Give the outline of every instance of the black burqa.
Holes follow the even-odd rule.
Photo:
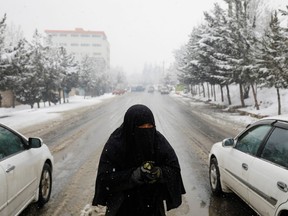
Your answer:
[[[165,200],[167,210],[177,208],[182,202],[182,195],[185,191],[181,176],[179,162],[174,150],[162,134],[156,130],[154,118],[153,114],[149,108],[143,105],[138,104],[129,108],[125,114],[123,124],[112,133],[104,147],[100,158],[96,180],[95,191],[95,195],[91,205],[102,205],[107,206],[106,216],[160,216],[165,215],[163,201]],[[162,176],[160,180],[153,184],[138,184],[131,180],[131,176],[134,170],[146,161],[153,161],[155,166],[160,167],[162,171]],[[141,129],[137,127],[146,123],[153,124],[153,128]]]

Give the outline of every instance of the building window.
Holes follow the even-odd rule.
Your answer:
[[[67,46],[67,44],[65,43],[59,43],[60,46]]]
[[[79,35],[77,34],[71,34],[71,37],[79,37]]]
[[[66,37],[68,35],[66,34],[60,34],[60,37]]]
[[[71,46],[79,46],[79,44],[75,43],[71,43]]]
[[[90,35],[86,34],[82,34],[81,37],[90,37]]]
[[[94,52],[93,54],[94,56],[98,56],[102,54],[100,53]]]
[[[91,44],[95,47],[101,47],[101,44]]]
[[[83,43],[80,45],[86,47],[90,46],[90,44]]]
[[[93,34],[92,37],[101,37],[101,35],[97,35]]]

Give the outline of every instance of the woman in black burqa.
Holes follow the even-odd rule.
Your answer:
[[[167,211],[181,205],[182,200],[182,196],[185,192],[184,186],[182,180],[178,159],[173,149],[169,143],[165,138],[156,128],[153,114],[149,108],[141,104],[137,104],[129,108],[125,114],[123,124],[113,132],[105,145],[101,155],[96,179],[95,194],[92,205],[100,205],[107,206],[106,216],[165,216],[164,203],[165,199]]]

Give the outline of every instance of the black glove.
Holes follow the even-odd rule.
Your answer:
[[[139,167],[133,171],[131,176],[131,180],[137,184],[143,184],[144,182],[141,170],[141,167]]]
[[[146,162],[144,162],[143,165],[137,168],[133,171],[131,176],[131,180],[137,184],[141,184],[146,183],[150,180],[145,176],[148,175],[153,167],[153,163],[155,162],[149,161]]]
[[[156,166],[154,166],[154,162],[152,161],[147,161],[146,163],[145,161],[141,167],[141,175],[144,182],[147,183],[152,184],[158,181],[162,176],[162,171],[160,167]]]

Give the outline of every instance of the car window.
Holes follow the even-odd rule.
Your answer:
[[[261,125],[249,129],[242,135],[239,137],[237,142],[235,148],[243,152],[248,153],[252,155],[256,155],[257,152],[260,145],[264,139],[267,134],[270,130],[272,126],[270,125]]]
[[[275,129],[269,138],[262,152],[261,157],[277,164],[285,167],[288,168],[288,130],[280,128],[275,128]]]
[[[0,128],[0,160],[3,158],[18,152],[24,150],[24,146],[21,138],[17,135],[5,128],[1,127]]]

